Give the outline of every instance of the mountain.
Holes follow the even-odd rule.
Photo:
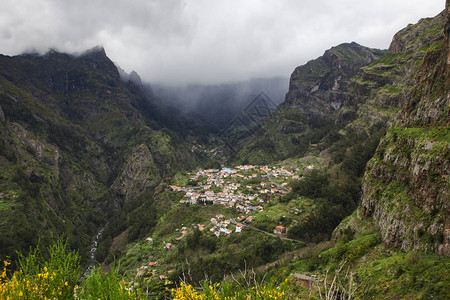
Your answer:
[[[310,61],[306,64],[295,69],[290,78],[289,89],[282,107],[287,109],[298,108],[298,114],[303,115],[303,122],[313,127],[317,123],[332,121],[337,117],[332,115],[337,113],[341,107],[349,104],[352,95],[349,94],[350,80],[361,68],[380,58],[386,51],[375,49],[371,49],[353,42],[339,45],[326,51],[323,56]],[[290,132],[290,122],[286,122],[283,132]],[[296,120],[287,120],[295,122]]]
[[[356,117],[355,102],[351,78],[357,74],[361,68],[380,58],[386,51],[368,48],[353,42],[339,45],[328,50],[322,56],[296,68],[292,74],[289,84],[289,89],[284,102],[279,106],[276,121],[264,127],[265,132],[261,138],[254,139],[243,148],[237,156],[238,161],[263,163],[273,160],[285,159],[290,157],[303,155],[310,143],[315,144],[322,138],[326,132],[342,128],[345,124]]]
[[[296,69],[291,78],[290,90],[276,116],[261,124],[263,131],[250,139],[248,146],[241,149],[234,158],[242,162],[255,162],[286,158],[281,164],[289,165],[303,163],[310,164],[319,170],[304,174],[303,180],[292,186],[294,194],[282,201],[299,203],[297,199],[314,198],[316,211],[300,218],[298,225],[288,226],[288,236],[305,240],[312,240],[323,232],[333,231],[331,241],[326,234],[321,238],[324,242],[296,251],[288,251],[276,261],[263,268],[266,278],[280,278],[280,274],[288,273],[299,291],[298,298],[323,295],[318,289],[325,289],[328,296],[364,299],[446,299],[449,294],[449,199],[450,133],[449,126],[450,88],[449,65],[450,5],[447,1],[445,10],[434,18],[426,18],[401,30],[395,35],[387,53],[354,71],[349,77],[343,93],[333,94],[334,82],[322,70],[323,64],[314,60]],[[357,195],[353,204],[347,200],[352,182],[357,184]],[[314,92],[320,88],[323,81],[329,83],[321,95],[314,99]],[[311,80],[297,70],[307,70],[307,74],[323,74]],[[350,204],[339,214],[339,205]],[[299,284],[307,287],[302,292]],[[325,201],[325,207],[318,206]],[[352,214],[341,220],[348,213]]]
[[[169,203],[165,214],[148,234],[150,242],[143,239],[113,249],[121,258],[123,271],[135,282],[154,280],[156,274],[171,274],[168,278],[175,281],[182,278],[196,287],[206,277],[225,286],[244,279],[248,269],[254,281],[276,282],[278,289],[287,288],[293,300],[322,295],[325,288],[329,297],[380,298],[431,298],[444,299],[448,294],[448,196],[449,134],[448,61],[448,11],[435,17],[423,19],[396,34],[388,51],[367,48],[354,43],[342,44],[326,51],[324,55],[297,68],[291,77],[290,87],[285,100],[274,114],[259,118],[260,123],[250,126],[230,159],[235,164],[268,164],[264,166],[240,165],[234,179],[224,179],[224,189],[213,187],[214,171],[180,172],[171,180],[172,187],[164,189]],[[183,193],[170,190],[192,191],[204,196],[224,192],[225,186],[237,195],[246,194],[253,199],[246,204],[256,207],[260,204],[265,209],[249,213],[252,220],[242,232],[217,237],[203,229],[234,228],[236,220],[247,220],[240,211],[223,208],[219,205],[193,204]],[[280,187],[287,184],[291,189],[281,194],[252,194],[270,184]],[[298,179],[288,181],[283,169],[297,175]],[[113,244],[120,244],[120,236],[114,239]],[[144,263],[148,260],[153,267],[147,267]],[[171,247],[162,249],[161,242]],[[272,235],[280,230],[284,235]]]
[[[17,249],[25,249],[41,240],[41,244],[47,244],[55,235],[66,234],[74,248],[86,249],[94,234],[117,209],[140,204],[134,202],[139,195],[157,185],[162,178],[184,168],[193,168],[198,162],[198,157],[178,134],[164,127],[177,126],[184,121],[163,112],[149,95],[133,82],[123,82],[115,65],[107,56],[103,48],[95,48],[78,56],[51,51],[44,55],[26,54],[12,57],[0,55],[0,133],[1,206],[2,226],[0,231],[1,255],[14,255]]]

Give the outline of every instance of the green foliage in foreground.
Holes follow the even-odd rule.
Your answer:
[[[450,294],[450,259],[444,256],[440,256],[434,253],[427,253],[417,250],[405,252],[396,248],[386,247],[383,243],[379,232],[362,235],[349,241],[344,238],[339,239],[333,247],[305,254],[301,257],[283,265],[279,265],[268,272],[267,278],[281,280],[284,273],[313,274],[322,279],[321,285],[325,283],[323,279],[326,275],[330,284],[334,274],[339,273],[335,280],[340,286],[347,287],[352,284],[351,291],[354,299],[447,299]]]
[[[18,270],[13,273],[8,269],[9,261],[2,261],[3,269],[0,273],[0,299],[171,299],[300,299],[304,297],[314,299],[324,298],[328,290],[330,295],[351,295],[356,299],[402,298],[415,299],[445,299],[450,293],[450,279],[449,275],[450,259],[442,256],[416,251],[404,252],[394,248],[385,248],[378,233],[364,234],[352,240],[339,240],[334,247],[317,251],[284,264],[278,264],[266,273],[262,279],[253,269],[245,269],[231,279],[224,279],[218,283],[203,281],[197,286],[182,283],[178,286],[169,281],[158,281],[143,285],[138,282],[126,283],[116,267],[107,273],[96,267],[89,276],[81,280],[80,259],[76,251],[70,250],[66,242],[59,240],[42,252],[38,248],[34,249],[26,256],[20,254],[17,264]],[[315,274],[317,279],[311,289],[299,286],[293,275],[294,273]],[[331,282],[336,282],[334,288]]]
[[[77,252],[69,249],[67,242],[60,239],[44,250],[49,254],[45,254],[38,248],[32,249],[27,256],[19,254],[18,269],[13,273],[7,268],[10,262],[6,260],[3,263],[3,272],[0,278],[0,299],[135,299],[138,297],[124,288],[126,287],[119,283],[120,277],[114,268],[109,273],[105,273],[100,269],[95,269],[85,280],[80,283],[81,268],[80,265],[80,258]]]
[[[285,280],[280,286],[269,285],[263,285],[256,282],[252,283],[248,282],[248,285],[244,285],[228,282],[219,283],[212,285],[205,280],[200,288],[198,290],[191,285],[182,283],[180,289],[172,289],[172,295],[174,300],[200,299],[229,300],[242,300],[253,299],[257,300],[268,299],[297,299],[293,295],[292,291],[288,291],[288,280]]]
[[[250,299],[265,299],[269,297],[273,299],[285,299],[288,283],[287,279],[280,285],[258,283],[248,274],[239,281],[210,284],[204,280],[201,288],[197,290],[193,286],[182,283],[180,288],[169,290],[169,286],[176,287],[169,282],[155,282],[152,287],[147,286],[145,290],[137,283],[129,288],[115,267],[107,273],[100,268],[94,268],[91,274],[84,279],[80,279],[81,272],[78,253],[69,249],[67,243],[61,239],[46,249],[50,255],[45,258],[39,248],[33,249],[28,256],[19,255],[18,270],[11,274],[7,267],[11,262],[3,261],[4,268],[0,278],[0,299],[166,299],[171,296],[175,299]]]

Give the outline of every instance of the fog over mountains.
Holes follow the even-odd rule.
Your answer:
[[[44,54],[50,47],[66,53],[80,52],[98,45],[104,46],[110,59],[117,63],[128,72],[134,70],[147,82],[167,84],[209,84],[226,83],[260,77],[289,76],[294,67],[322,54],[324,50],[341,43],[354,41],[371,48],[387,48],[394,33],[406,24],[417,22],[420,18],[433,16],[443,9],[442,0],[379,0],[370,2],[354,0],[328,1],[264,1],[254,0],[240,1],[230,5],[229,1],[182,1],[178,0],[162,1],[97,1],[3,0],[0,15],[0,54],[15,55],[34,49]]]
[[[217,128],[224,128],[230,120],[237,115],[262,92],[266,93],[274,104],[278,105],[284,101],[285,94],[288,92],[289,79],[282,77],[274,77],[272,78],[255,78],[250,80],[233,83],[213,85],[187,85],[175,87],[160,85],[155,84],[151,85],[154,95],[167,104],[177,107],[181,112],[196,115],[204,121]]]

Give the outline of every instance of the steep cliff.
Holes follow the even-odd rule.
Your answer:
[[[386,136],[382,139],[374,157],[370,161],[364,178],[362,204],[366,216],[372,216],[380,227],[384,243],[398,246],[405,250],[418,249],[431,249],[440,254],[450,255],[450,138],[449,119],[450,100],[449,19],[449,9],[448,2],[446,10],[441,16],[446,20],[445,26],[440,26],[440,37],[433,41],[420,65],[419,69],[415,74],[415,86],[402,101],[400,114]],[[414,26],[409,26],[396,35],[390,48],[390,53],[403,55],[416,49],[410,46]],[[434,20],[422,20],[416,27],[423,32],[420,25]]]
[[[441,14],[433,18],[422,19],[415,25],[411,25],[397,34],[392,43],[392,50],[388,51],[367,48],[355,43],[341,44],[326,51],[322,56],[296,68],[291,77],[289,91],[284,102],[278,108],[276,120],[263,125],[260,133],[251,136],[244,149],[238,149],[237,160],[260,163],[297,156],[301,157],[308,153],[316,153],[328,149],[330,150],[321,154],[331,153],[337,163],[342,161],[343,153],[355,142],[380,135],[394,119],[399,110],[399,106],[403,99],[415,85],[414,76],[428,50],[439,39],[445,17]],[[403,47],[406,52],[398,52]],[[347,140],[352,139],[349,145]]]
[[[290,77],[289,89],[284,102],[278,107],[277,116],[274,121],[264,124],[262,133],[256,136],[252,135],[247,143],[242,143],[247,146],[238,151],[237,160],[255,163],[263,163],[295,156],[302,157],[311,144],[317,144],[330,132],[334,133],[356,117],[356,112],[352,79],[363,67],[380,58],[386,51],[368,48],[353,42],[341,44],[326,51],[322,56],[296,68]]]
[[[302,121],[310,126],[329,120],[333,122],[336,117],[332,115],[337,112],[348,100],[349,94],[350,79],[363,67],[380,58],[386,51],[375,49],[371,49],[353,42],[348,44],[342,44],[325,51],[324,55],[316,59],[310,61],[305,65],[297,67],[292,74],[290,80],[289,91],[284,102],[281,107],[290,109],[294,108],[298,108],[300,113],[306,118]]]

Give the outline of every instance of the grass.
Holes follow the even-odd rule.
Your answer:
[[[172,184],[178,186],[185,187],[189,181],[189,175],[185,172],[187,171],[181,171],[177,173],[176,173],[173,178],[172,180]]]
[[[391,129],[386,138],[390,143],[391,147],[397,155],[407,155],[407,159],[416,158],[425,159],[433,164],[440,162],[435,161],[436,159],[441,160],[447,158],[450,151],[449,147],[450,143],[450,128],[443,126],[445,127],[423,128],[413,128],[395,127]]]
[[[376,249],[370,253],[370,256],[365,263],[361,263],[358,267],[358,279],[362,282],[365,287],[365,291],[361,290],[357,296],[370,298],[379,295],[383,295],[386,297],[394,297],[424,299],[445,299],[450,293],[450,278],[449,273],[450,259],[431,253],[427,254],[418,250],[407,252],[395,251],[394,255],[381,249]]]
[[[450,293],[450,258],[432,253],[427,253],[417,250],[405,252],[395,248],[387,247],[383,244],[379,233],[363,235],[348,242],[339,239],[334,247],[320,251],[309,256],[307,255],[295,262],[284,266],[277,266],[279,272],[282,268],[290,273],[299,272],[297,273],[315,274],[323,280],[325,274],[332,274],[343,264],[343,270],[353,273],[354,283],[357,288],[354,299],[377,299],[381,298],[398,299],[445,299]],[[349,276],[341,274],[337,280],[343,284],[348,284]]]
[[[13,190],[7,190],[5,191],[0,193],[0,210],[7,210],[14,206],[15,206],[16,203],[19,196],[17,192]]]
[[[305,197],[301,197],[300,199],[296,199],[292,200],[288,203],[281,203],[277,202],[273,205],[269,205],[262,211],[257,214],[255,221],[271,231],[278,225],[280,221],[280,217],[285,216],[281,222],[289,222],[284,224],[284,226],[293,225],[301,218],[301,216],[306,214],[310,211],[315,208],[314,201],[310,199]]]

